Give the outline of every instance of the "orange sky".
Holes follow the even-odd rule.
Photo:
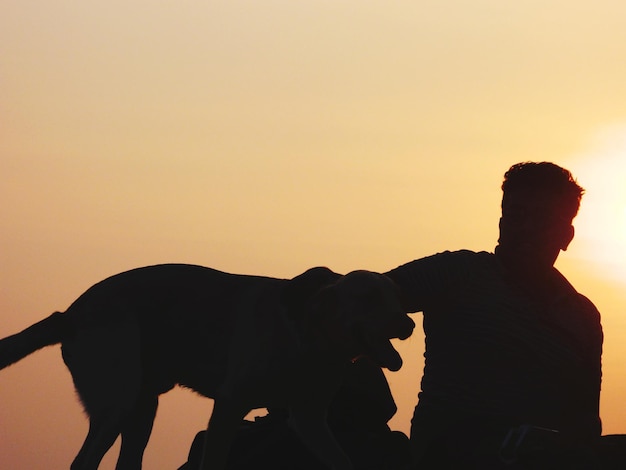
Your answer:
[[[4,0],[0,5],[0,291],[0,336],[6,336],[68,305],[87,287],[107,276],[137,266],[173,261],[201,264],[233,272],[291,277],[314,265],[326,265],[341,273],[359,268],[383,270],[443,249],[492,249],[497,239],[501,176],[513,162],[547,159],[571,168],[587,191],[577,223],[578,236],[558,266],[602,311],[606,338],[602,413],[606,433],[626,432],[624,361],[626,357],[626,305],[624,259],[626,247],[626,27],[626,3],[617,0],[500,2],[495,0],[422,2],[320,1],[102,2]],[[86,432],[86,422],[57,348],[49,348],[0,373],[0,468],[67,469]],[[163,397],[145,460],[146,468],[174,468],[182,463],[194,433],[206,424],[211,403],[181,391]],[[401,345],[406,367],[389,377],[400,409],[391,426],[407,432],[421,373],[422,338],[419,333]],[[103,468],[113,468],[115,456],[109,455]]]

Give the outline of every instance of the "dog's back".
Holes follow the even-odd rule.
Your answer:
[[[141,359],[142,386],[162,394],[177,384],[185,385],[206,396],[212,397],[215,389],[223,379],[226,372],[231,339],[236,338],[244,323],[251,321],[250,311],[260,312],[256,305],[273,292],[277,294],[285,280],[266,277],[231,274],[200,266],[177,264],[166,264],[135,269],[113,276],[91,287],[72,304],[66,312],[78,334],[63,343],[63,356],[71,373],[82,362],[94,361],[97,354],[101,361],[108,357],[112,363],[122,359],[113,356],[127,354],[139,354]],[[273,316],[277,307],[269,305],[266,310]],[[125,338],[132,331],[136,332],[132,340]]]

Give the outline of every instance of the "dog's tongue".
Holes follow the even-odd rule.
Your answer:
[[[393,347],[390,341],[388,341],[378,344],[376,348],[372,353],[373,359],[377,362],[380,367],[384,367],[394,372],[400,369],[402,365],[402,360],[398,352]]]

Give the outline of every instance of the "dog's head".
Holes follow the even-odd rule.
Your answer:
[[[415,324],[402,308],[396,286],[391,280],[382,274],[366,271],[357,271],[341,276],[323,268],[315,268],[292,280],[293,288],[307,286],[308,299],[304,307],[306,320],[302,325],[307,329],[306,334],[320,349],[353,360],[365,355],[382,367],[395,371],[401,368],[402,359],[389,340],[394,338],[405,339],[412,334]]]

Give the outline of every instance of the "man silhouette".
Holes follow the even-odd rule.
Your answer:
[[[583,191],[567,170],[549,162],[528,162],[514,165],[505,173],[499,238],[495,253],[463,251],[446,252],[413,261],[386,273],[400,288],[408,312],[422,311],[426,342],[424,374],[411,428],[412,449],[419,468],[497,468],[526,462],[532,468],[542,468],[575,455],[575,464],[585,465],[586,452],[600,436],[599,399],[601,379],[601,358],[603,335],[598,311],[590,301],[576,291],[554,265],[561,250],[566,250],[574,235],[572,221],[578,211]]]

